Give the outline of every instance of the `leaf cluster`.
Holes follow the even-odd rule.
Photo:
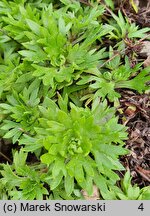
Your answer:
[[[116,14],[111,11],[112,18],[107,20],[105,13],[108,8],[104,5],[114,8],[113,1],[107,0],[102,4],[97,1],[90,1],[89,6],[74,0],[63,0],[57,1],[49,0],[31,1],[19,0],[12,1],[0,0],[0,120],[0,137],[11,140],[12,144],[16,144],[20,150],[12,152],[13,164],[1,164],[0,171],[0,199],[84,199],[80,190],[85,189],[90,196],[93,191],[93,183],[100,189],[101,199],[122,199],[129,198],[142,199],[147,192],[146,188],[141,191],[131,186],[129,174],[125,177],[120,190],[116,185],[119,178],[115,171],[125,170],[119,161],[119,157],[128,153],[124,146],[124,142],[127,138],[127,128],[119,123],[115,113],[115,108],[107,106],[109,102],[116,102],[120,96],[117,89],[126,88],[142,93],[149,89],[148,83],[150,79],[149,68],[143,68],[141,62],[132,67],[130,56],[125,55],[125,51],[128,47],[128,38],[133,45],[138,38],[143,38],[150,28],[141,29],[124,17],[120,11]],[[37,160],[37,164],[32,164],[32,161],[28,162],[29,154],[34,154]],[[111,42],[112,46],[106,44]]]

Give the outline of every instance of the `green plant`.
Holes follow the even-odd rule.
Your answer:
[[[138,29],[138,26],[135,25],[135,23],[129,23],[128,19],[123,17],[122,13],[119,11],[117,17],[112,11],[111,14],[114,20],[110,20],[110,24],[114,27],[114,31],[112,32],[110,32],[110,38],[113,39],[119,39],[127,37],[130,39],[138,38],[142,38],[146,35],[144,34],[150,30],[149,28]]]
[[[110,12],[113,19],[111,19],[108,21],[112,28],[113,26],[113,32],[112,30],[109,34],[109,38],[112,40],[117,40],[117,42],[115,46],[118,47],[119,50],[125,49],[127,45],[126,46],[127,42],[125,41],[130,40],[130,43],[134,43],[137,37],[138,38],[143,38],[147,35],[145,33],[149,32],[150,30],[148,27],[140,29],[139,28],[135,23],[133,23],[129,22],[128,18],[124,17],[121,12],[122,11],[118,11],[118,16],[116,15],[111,11],[108,12]]]
[[[150,186],[145,187],[141,189],[136,185],[132,186],[131,182],[131,178],[130,173],[131,172],[127,171],[124,177],[121,182],[121,187],[113,186],[110,187],[110,195],[109,199],[130,200],[150,200]]]
[[[2,184],[4,189],[5,188],[6,193],[4,197],[7,196],[7,199],[13,199],[17,200],[21,199],[25,200],[27,199],[31,200],[36,199],[42,200],[44,195],[48,194],[47,190],[44,186],[42,180],[43,182],[42,170],[40,174],[39,170],[43,168],[42,165],[30,167],[25,164],[27,156],[27,154],[20,150],[20,152],[15,152],[14,155],[14,162],[12,166],[5,164],[3,165],[3,169],[1,173],[3,177],[1,180],[1,186]],[[18,188],[20,189],[18,191],[17,187]]]
[[[97,101],[93,102],[92,111],[88,108],[83,109],[70,104],[72,110],[68,111],[67,106],[67,97],[65,100],[59,99],[59,107],[50,99],[46,98],[42,106],[39,107],[42,116],[39,119],[39,126],[35,128],[36,134],[33,138],[26,135],[19,142],[26,146],[21,150],[29,152],[34,152],[43,147],[48,151],[40,156],[42,164],[47,164],[49,170],[44,180],[49,186],[52,191],[58,187],[59,188],[62,183],[68,197],[73,193],[75,186],[75,182],[77,182],[78,187],[84,188],[90,195],[92,192],[94,183],[99,187],[102,194],[107,193],[108,187],[109,185],[113,185],[119,179],[113,170],[124,170],[123,166],[118,162],[118,156],[126,154],[128,151],[124,149],[122,140],[126,139],[126,127],[117,124],[117,119],[114,115],[114,110],[107,107],[106,100],[102,105]],[[14,165],[13,167],[18,175],[26,176],[26,178],[22,178],[14,175],[9,165],[4,165],[4,171],[0,171],[4,177],[5,186],[11,190],[10,196],[22,196],[16,199],[29,199],[40,198],[43,190],[45,193],[45,191],[40,182],[39,174],[34,170],[26,165],[25,166],[25,161],[27,154],[19,152],[21,154],[15,153],[14,160]],[[13,186],[19,187],[22,192],[18,192],[14,189],[13,191]],[[38,190],[33,189],[39,187],[39,195],[37,194]],[[8,181],[13,176],[14,181]]]
[[[126,55],[125,59],[125,63],[121,63],[121,58],[119,54],[118,53],[111,61],[104,65],[106,66],[105,70],[101,69],[102,70],[101,74],[99,71],[95,71],[95,75],[94,73],[90,75],[85,75],[81,76],[81,80],[76,83],[79,85],[81,85],[89,83],[89,88],[93,91],[89,94],[85,95],[80,100],[84,100],[88,98],[94,99],[92,98],[100,97],[104,100],[106,97],[111,101],[116,101],[120,96],[120,95],[116,90],[119,88],[126,88],[135,90],[141,93],[149,89],[148,82],[150,79],[150,74],[149,72],[150,68],[148,67],[144,69],[141,68],[142,64],[140,63],[135,66],[135,67],[131,68],[128,57]],[[113,51],[111,47],[110,48],[110,59],[113,55]]]
[[[84,199],[81,193],[82,188],[91,196],[94,184],[100,189],[100,199],[118,199],[131,198],[140,199],[147,198],[147,187],[141,190],[134,188],[131,196],[127,188],[131,188],[129,173],[125,178],[121,186],[116,186],[120,178],[115,171],[125,170],[119,161],[119,157],[128,153],[124,146],[127,136],[126,127],[118,123],[118,117],[116,117],[116,110],[111,102],[116,102],[120,96],[118,89],[123,88],[133,89],[141,93],[149,89],[148,83],[150,79],[149,67],[143,69],[142,63],[137,63],[135,67],[131,67],[133,51],[131,57],[124,52],[128,49],[128,39],[135,46],[138,38],[144,38],[149,28],[140,29],[126,18],[119,11],[117,15],[104,5],[114,9],[113,1],[108,0],[102,1],[90,1],[87,5],[74,0],[44,0],[34,1],[16,0],[12,1],[0,0],[0,138],[11,141],[13,148],[18,148],[12,151],[12,163],[0,163],[0,199]],[[112,15],[111,19],[107,19],[106,9]],[[33,154],[36,159],[36,164],[32,158]]]
[[[112,171],[123,169],[122,165],[118,162],[118,156],[126,153],[127,151],[122,147],[123,143],[122,140],[126,139],[126,135],[125,128],[117,123],[117,119],[114,115],[114,110],[107,107],[106,100],[102,105],[97,101],[93,102],[92,111],[88,108],[83,109],[70,104],[72,110],[68,111],[67,106],[67,102],[59,99],[58,103],[60,108],[51,100],[47,98],[44,102],[43,106],[39,107],[42,114],[41,118],[39,118],[39,126],[35,128],[36,134],[34,142],[44,147],[47,151],[45,154],[41,155],[41,161],[50,167],[52,174],[51,179],[49,183],[52,190],[56,188],[64,178],[64,186],[67,194],[69,195],[72,193],[74,186],[74,181],[76,181],[80,187],[85,189],[90,193],[92,193],[92,186],[94,181],[99,186],[102,191],[106,189],[108,184],[114,184],[119,177]],[[24,150],[26,151],[33,150],[37,150],[38,145],[34,145],[35,149],[31,146],[32,144],[26,143],[26,135],[25,138],[21,139],[20,143],[25,145]],[[100,186],[102,182],[104,187]],[[30,144],[31,149],[29,147]]]
[[[49,181],[51,177],[51,173],[46,166],[46,165],[38,163],[32,164],[32,166],[28,166],[26,163],[27,157],[28,154],[23,151],[23,149],[21,149],[18,153],[17,151],[13,153],[13,163],[12,165],[6,164],[2,164],[0,172],[2,176],[0,180],[0,198],[1,200],[5,199],[18,200],[31,200],[36,199],[41,200],[45,197],[47,199],[79,199],[83,199],[82,194],[81,194],[79,189],[75,186],[75,188],[72,194],[72,196],[67,196],[67,195],[61,182],[60,186],[53,190],[50,190]]]
[[[105,4],[111,8],[112,9],[114,9],[114,1],[112,0],[104,0]]]
[[[47,4],[44,9],[40,11],[38,7],[32,10],[32,4],[28,4],[26,9],[23,0],[17,8],[14,2],[9,4],[4,0],[2,6],[3,10],[9,7],[9,15],[4,14],[1,20],[2,27],[1,32],[1,41],[0,39],[1,55],[5,57],[1,59],[1,68],[3,72],[1,73],[0,80],[1,85],[0,92],[2,94],[9,91],[13,88],[19,92],[23,90],[25,84],[27,89],[32,81],[37,77],[37,79],[42,80],[44,86],[48,88],[49,87],[53,93],[49,93],[50,95],[56,94],[56,91],[73,84],[85,70],[89,70],[93,68],[97,68],[97,66],[107,55],[104,48],[96,47],[96,40],[100,39],[111,31],[113,27],[101,24],[99,20],[104,12],[104,6],[97,5],[93,8],[82,8],[78,2],[71,3],[70,0],[68,5],[57,10],[54,10],[52,4]]]

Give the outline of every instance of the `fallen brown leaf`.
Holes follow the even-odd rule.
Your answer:
[[[150,66],[150,56],[148,56],[146,60],[145,60],[143,64],[145,66],[143,67],[147,67]]]
[[[85,199],[86,200],[98,200],[100,197],[99,190],[97,186],[95,185],[93,185],[93,193],[90,197],[87,192],[88,191],[82,190],[81,192]]]

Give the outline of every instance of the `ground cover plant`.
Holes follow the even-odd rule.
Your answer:
[[[123,200],[150,199],[149,172],[149,156],[150,140],[148,139],[150,116],[149,94],[150,66],[145,66],[140,55],[143,40],[149,40],[150,28],[139,25],[131,20],[124,12],[126,3],[130,3],[130,11],[136,16],[138,10],[133,1],[123,1],[122,7],[117,8],[117,1],[105,0],[106,1],[44,0],[35,1],[29,0],[16,0],[12,1],[0,0],[0,199],[30,200],[39,199],[56,199],[92,199],[95,187],[98,193],[93,199],[118,199]],[[144,179],[144,183],[134,182],[137,175],[133,169],[135,161],[129,159],[133,154],[133,149],[128,146],[129,140],[136,141],[143,138],[143,142],[139,147],[145,152],[144,163],[140,158],[145,167],[136,166],[137,172],[141,174]],[[143,137],[138,138],[141,130],[130,126],[135,118],[140,118],[140,114],[145,122],[147,131],[141,133]],[[137,101],[140,96],[140,105]]]

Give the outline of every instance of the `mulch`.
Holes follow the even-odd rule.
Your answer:
[[[131,91],[127,90],[123,90],[122,93],[122,99],[121,97],[120,102],[119,113],[121,110],[120,118],[120,122],[124,125],[128,127],[128,139],[126,143],[125,147],[130,150],[130,154],[126,156],[121,157],[120,160],[126,169],[130,170],[132,177],[132,183],[135,184],[135,183],[139,185],[138,186],[142,187],[147,186],[150,184],[150,96],[147,94],[140,95]]]

